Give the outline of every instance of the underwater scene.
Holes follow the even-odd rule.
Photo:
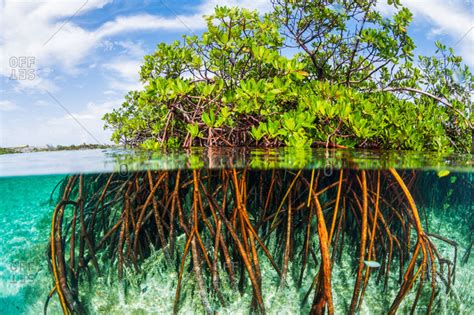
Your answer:
[[[472,252],[474,237],[474,178],[472,155],[446,155],[389,151],[286,149],[272,150],[228,149],[198,149],[183,151],[155,153],[121,150],[100,150],[0,155],[0,219],[0,314],[189,314],[264,314],[348,313],[353,314],[474,314],[474,258]]]

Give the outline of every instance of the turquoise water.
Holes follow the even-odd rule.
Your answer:
[[[43,307],[44,292],[50,290],[45,281],[49,276],[45,256],[45,245],[49,236],[50,222],[49,218],[54,207],[50,200],[53,189],[63,177],[56,175],[54,176],[15,177],[0,177],[0,190],[2,195],[0,205],[0,250],[1,254],[0,259],[0,314],[34,313]]]
[[[136,169],[170,169],[195,167],[203,171],[228,167],[228,160],[223,153],[215,155],[201,152],[193,156],[178,154],[175,161],[182,161],[175,165],[170,157],[162,154],[158,158],[142,153],[135,155],[123,152],[96,151],[92,152],[68,152],[38,156],[3,156],[0,181],[1,198],[0,203],[0,314],[38,314],[43,312],[44,302],[54,283],[46,254],[51,225],[51,217],[60,192],[58,184],[67,175],[90,172],[85,181],[92,181],[112,170],[118,171],[117,180],[122,181],[135,174]],[[347,171],[363,164],[369,170],[369,178],[375,176],[372,170],[396,164],[405,170],[405,175],[415,174],[416,181],[410,188],[419,209],[425,231],[454,240],[457,244],[457,258],[456,279],[448,291],[441,278],[437,280],[440,288],[436,302],[436,313],[453,314],[474,314],[474,256],[468,250],[474,239],[474,222],[472,157],[428,157],[417,155],[406,157],[398,155],[396,160],[366,153],[341,154],[331,151],[319,155],[304,153],[299,156],[278,157],[278,153],[262,153],[233,156],[239,166],[254,163],[248,177],[255,179],[272,174],[270,170],[264,172],[258,168],[273,169],[277,166],[283,176],[294,176],[296,171],[287,172],[290,166],[307,168],[302,176],[310,176],[312,168],[319,169],[329,183],[337,179],[338,167],[344,166]],[[177,280],[176,264],[168,265],[162,250],[156,248],[142,261],[140,272],[128,265],[124,271],[125,282],[116,281],[116,265],[80,288],[81,299],[92,314],[151,314],[172,312]],[[300,302],[317,271],[316,265],[309,263],[301,289],[296,284],[301,263],[299,256],[289,261],[287,285],[280,290],[280,280],[269,262],[261,259],[262,288],[267,314],[307,313],[312,299],[303,307]],[[340,260],[334,264],[332,286],[336,313],[346,313],[354,284],[356,245],[348,243],[342,248]],[[380,283],[370,280],[360,310],[362,314],[384,314],[396,295],[398,273],[394,272],[387,290]],[[222,292],[228,302],[226,307],[218,307],[217,301],[211,301],[219,313],[246,313],[252,301],[252,291],[248,288],[238,294],[222,276]],[[187,275],[183,284],[179,313],[204,313],[193,276]],[[453,260],[454,248],[437,239],[433,239],[440,256]],[[416,290],[411,290],[398,313],[410,313],[410,302],[415,298]],[[284,240],[269,236],[267,243],[269,249],[279,251]],[[57,296],[53,296],[48,309],[51,314],[61,313]],[[182,234],[177,236],[176,245],[177,253],[184,248],[186,237]],[[18,158],[23,162],[20,170],[5,167]],[[55,170],[54,164],[66,157],[70,158],[68,165]],[[415,313],[423,313],[426,301],[424,294]],[[54,173],[58,175],[27,176],[28,172],[37,174]],[[74,158],[79,160],[84,153],[83,164],[74,163]],[[187,259],[186,268],[192,269],[192,261]],[[253,183],[249,178],[248,189],[252,191]],[[294,233],[305,229],[295,226]],[[323,206],[325,215],[331,210]],[[315,260],[321,259],[316,251]],[[425,170],[419,168],[424,162]]]

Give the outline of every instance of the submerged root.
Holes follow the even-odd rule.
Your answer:
[[[449,287],[455,281],[456,257],[451,261],[440,255],[431,238],[435,238],[455,247],[457,257],[457,244],[445,237],[424,232],[420,215],[404,179],[396,170],[389,168],[388,172],[344,170],[333,176],[323,177],[314,171],[274,170],[270,172],[245,169],[225,169],[200,171],[153,171],[133,173],[125,177],[118,174],[80,175],[67,177],[62,186],[60,199],[53,214],[48,255],[54,282],[45,307],[45,313],[50,297],[57,294],[64,314],[86,312],[79,291],[80,284],[91,279],[90,274],[99,274],[102,268],[116,268],[117,279],[123,279],[124,267],[132,267],[139,272],[141,263],[156,249],[161,249],[170,267],[175,266],[178,275],[173,312],[179,313],[184,275],[192,274],[205,313],[211,314],[227,303],[227,297],[221,291],[220,284],[225,281],[242,292],[251,287],[252,297],[251,310],[256,313],[266,313],[261,262],[266,258],[280,278],[280,289],[285,288],[288,277],[294,276],[298,287],[308,286],[301,305],[316,314],[334,314],[334,307],[331,274],[343,247],[350,243],[354,250],[355,283],[348,312],[355,313],[361,306],[368,283],[372,275],[386,287],[392,273],[397,273],[400,280],[399,290],[386,312],[394,314],[415,285],[417,292],[412,307],[414,311],[425,286],[432,288],[426,308],[429,314],[438,293],[437,278]],[[185,235],[185,244],[178,254],[177,237]],[[290,261],[296,273],[289,273]],[[314,277],[309,274],[310,267],[316,272]],[[369,263],[375,263],[381,267],[376,269]],[[270,247],[271,239],[276,245]]]

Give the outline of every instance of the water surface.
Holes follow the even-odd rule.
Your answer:
[[[378,169],[385,178],[389,178],[388,168],[393,167],[406,179],[415,178],[410,188],[419,209],[425,231],[448,238],[457,244],[457,258],[456,278],[447,295],[441,278],[437,280],[441,289],[434,310],[447,313],[473,313],[474,294],[471,289],[474,285],[474,259],[467,249],[472,246],[474,225],[472,155],[447,155],[430,153],[361,151],[355,150],[303,150],[289,149],[267,150],[227,149],[195,149],[186,151],[150,152],[113,149],[102,150],[27,153],[0,156],[0,219],[0,314],[36,314],[42,312],[46,297],[53,286],[53,282],[46,254],[51,225],[51,217],[60,193],[59,183],[68,176],[88,174],[84,181],[91,181],[116,171],[117,180],[125,181],[134,176],[146,178],[148,169],[158,172],[168,171],[171,179],[180,169],[184,176],[192,176],[192,171],[209,172],[219,178],[219,171],[236,168],[239,176],[248,167],[249,212],[253,209],[252,192],[261,189],[257,184],[261,178],[269,178],[274,173],[286,178],[277,197],[281,198],[295,175],[301,170],[301,176],[310,180],[313,169],[320,174],[319,186],[337,181],[340,170],[350,174],[355,186],[361,170],[367,170],[369,182],[377,176]],[[94,313],[140,313],[171,312],[175,295],[177,274],[176,267],[165,267],[163,251],[156,250],[142,262],[142,271],[137,273],[131,269],[125,269],[126,289],[110,276],[94,278],[90,286],[81,286],[81,295],[88,308]],[[296,284],[301,261],[296,258],[290,260],[287,286],[279,290],[279,278],[268,261],[261,259],[264,298],[268,313],[308,311],[313,297],[303,307],[300,302],[318,268],[310,263],[301,289]],[[333,267],[333,295],[336,312],[347,312],[356,272],[357,244],[342,247],[341,258]],[[370,280],[360,312],[376,314],[384,313],[395,297],[398,274],[395,270],[390,279],[395,284],[384,290],[382,283]],[[252,302],[252,293],[248,288],[238,295],[223,282],[223,292],[229,300],[227,307],[216,309],[221,313],[245,313]],[[181,312],[204,311],[192,279],[188,277],[183,290]],[[455,255],[453,247],[434,238],[440,256],[453,260]],[[270,239],[268,247],[278,252],[285,239]],[[59,313],[60,309],[57,297],[53,297],[49,307],[50,313]],[[416,312],[422,312],[427,303],[426,296],[422,295]],[[329,219],[333,210],[331,205],[323,206],[324,214]],[[184,246],[185,235],[177,235],[177,247]],[[401,313],[410,312],[409,302],[400,306]],[[293,226],[294,234],[304,233],[304,227]],[[412,302],[417,291],[413,290],[406,299]],[[331,194],[322,196],[321,202],[330,200]],[[258,222],[258,212],[256,208],[252,222]],[[315,244],[315,260],[319,255]],[[183,204],[190,198],[183,195]]]

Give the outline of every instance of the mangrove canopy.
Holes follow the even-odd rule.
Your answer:
[[[201,35],[184,36],[182,41],[160,43],[154,53],[145,57],[139,74],[144,89],[129,92],[122,106],[104,116],[106,127],[113,130],[113,141],[130,146],[143,148],[206,146],[312,146],[451,151],[469,152],[472,144],[472,102],[473,76],[453,50],[438,42],[434,56],[415,56],[415,43],[407,32],[413,14],[395,1],[387,1],[396,11],[389,18],[378,12],[375,0],[346,1],[342,0],[293,1],[273,0],[273,11],[264,15],[240,8],[217,7],[212,15],[206,16],[207,28]]]

